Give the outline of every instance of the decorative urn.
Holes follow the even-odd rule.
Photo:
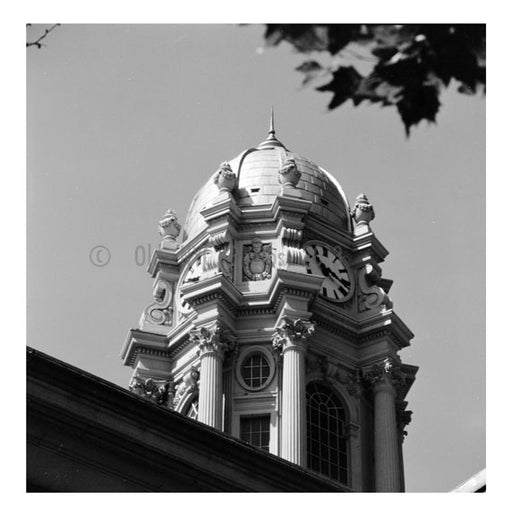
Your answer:
[[[295,187],[298,183],[300,179],[301,174],[297,167],[296,163],[294,159],[290,157],[286,159],[279,171],[279,181],[284,187],[288,186]]]
[[[232,192],[236,185],[236,175],[227,161],[221,164],[214,177],[214,182],[218,187],[220,192]]]

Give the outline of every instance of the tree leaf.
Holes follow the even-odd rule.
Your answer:
[[[348,67],[340,67],[332,73],[333,77],[330,83],[324,85],[316,88],[319,91],[332,91],[334,94],[328,106],[331,110],[339,106],[354,95],[358,88],[362,77],[353,66]]]
[[[310,82],[318,77],[320,73],[324,71],[324,69],[317,61],[313,60],[308,60],[299,65],[295,70],[300,72],[304,74],[304,78],[302,84],[304,86]]]
[[[402,99],[397,104],[397,108],[405,127],[407,136],[410,136],[410,128],[424,119],[434,123],[441,104],[439,100],[439,92],[436,87],[429,85],[421,85],[416,88],[409,88],[404,90]]]
[[[330,68],[334,70],[331,81],[317,88],[321,92],[328,91],[334,93],[327,108],[334,109],[351,98],[356,106],[365,100],[385,106],[396,105],[408,135],[412,126],[423,120],[434,122],[440,107],[439,96],[442,87],[446,87],[454,80],[459,83],[459,92],[472,95],[483,87],[485,93],[486,75],[485,51],[486,39],[486,26],[482,24],[349,24],[285,25],[268,25],[264,36],[268,44],[275,45],[287,40],[298,52],[324,51],[332,56]],[[378,61],[363,77],[353,66],[339,66],[339,58],[365,59],[365,54],[353,51],[358,45],[365,46],[366,56],[370,50]],[[310,83],[329,68],[309,59],[296,69],[304,74],[303,85]]]

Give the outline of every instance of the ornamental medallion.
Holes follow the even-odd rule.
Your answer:
[[[243,281],[257,281],[267,279],[271,277],[272,265],[271,243],[264,244],[260,239],[256,238],[249,244],[243,246]]]

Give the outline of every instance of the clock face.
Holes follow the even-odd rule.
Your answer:
[[[178,287],[178,294],[179,298],[178,303],[178,307],[179,311],[183,314],[188,314],[192,309],[191,305],[183,299],[182,292],[182,287],[187,284],[198,281],[203,271],[203,254],[197,256],[190,261],[185,268],[180,280]]]
[[[351,294],[352,290],[352,281],[346,264],[341,257],[332,249],[326,245],[318,243],[310,243],[305,246],[306,256],[306,267],[309,274],[324,276],[324,281],[321,286],[320,290],[320,294],[330,300],[337,302],[346,301]]]

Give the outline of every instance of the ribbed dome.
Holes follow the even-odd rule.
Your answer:
[[[344,193],[337,181],[326,171],[302,156],[288,150],[272,134],[257,147],[249,149],[228,162],[238,178],[238,187],[233,193],[240,207],[256,205],[272,205],[277,195],[281,195],[282,187],[279,181],[279,171],[287,158],[293,158],[301,177],[295,189],[300,192],[300,198],[314,202],[309,212],[340,229],[349,229],[349,207]],[[218,194],[218,189],[214,181],[215,173],[198,192],[191,203],[184,227],[184,240],[193,238],[206,228],[206,224],[200,212],[205,207],[209,205]]]

